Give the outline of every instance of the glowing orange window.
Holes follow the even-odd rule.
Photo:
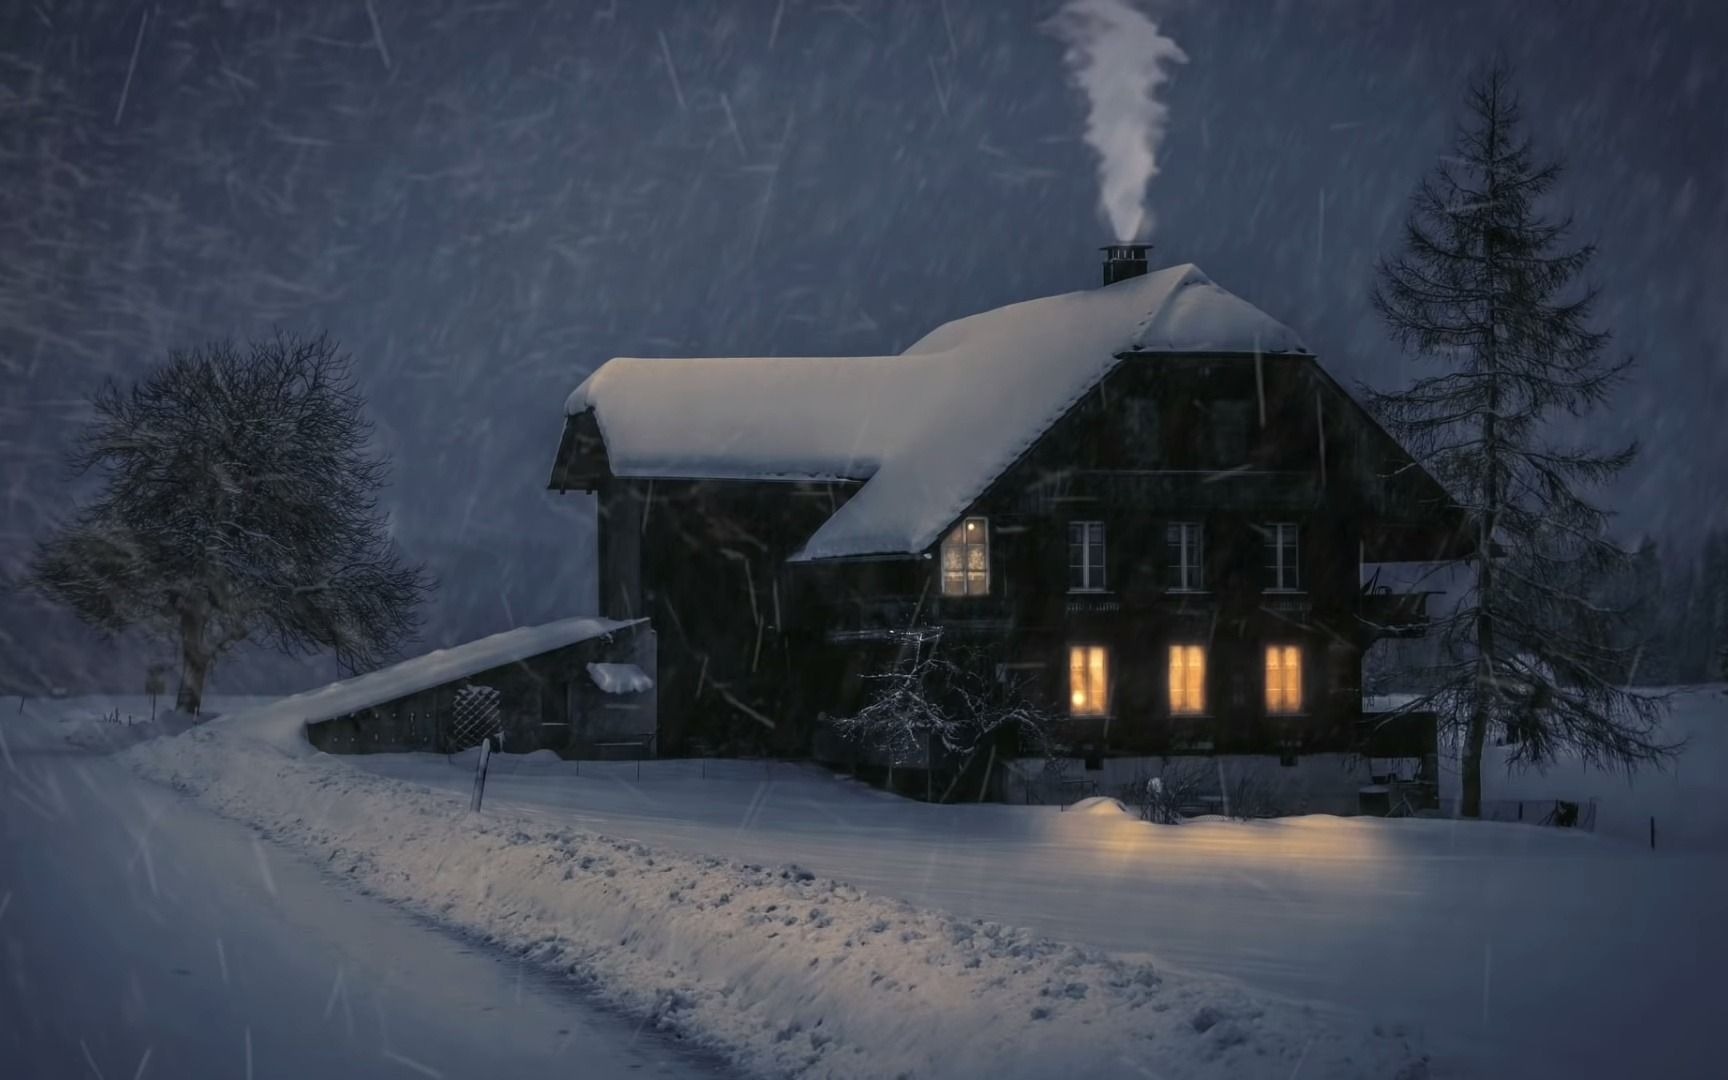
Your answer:
[[[1268,714],[1296,714],[1303,710],[1302,648],[1294,645],[1275,645],[1266,647],[1266,710]]]
[[[1203,645],[1180,644],[1170,646],[1169,673],[1170,712],[1177,715],[1202,715],[1206,708],[1206,650]]]

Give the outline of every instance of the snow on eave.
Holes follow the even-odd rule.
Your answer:
[[[591,409],[613,474],[625,477],[801,481],[868,480],[880,466],[880,449],[903,440],[909,416],[898,399],[913,361],[898,357],[775,357],[665,358],[615,357],[589,376],[565,403],[577,415]]]
[[[646,623],[648,619],[618,620],[583,616],[535,626],[518,628],[445,649],[439,649],[374,671],[319,687],[260,707],[227,715],[216,721],[228,729],[253,735],[291,753],[309,753],[303,727],[377,706],[402,697],[548,652]]]
[[[863,486],[814,533],[790,561],[917,553],[1117,365],[1134,357],[1165,355],[1312,355],[1288,327],[1212,282],[1196,267],[1185,263],[1101,288],[1029,300],[958,319],[938,327],[898,356],[771,358],[613,358],[584,380],[564,403],[567,415],[592,410],[614,475],[642,478],[863,480]]]
[[[597,688],[606,694],[617,695],[641,693],[653,688],[654,680],[636,664],[625,662],[588,662],[585,670]]]
[[[897,560],[927,558],[938,540],[951,529],[995,480],[1007,472],[1035,447],[1045,434],[1071,412],[1103,378],[1102,373],[1098,379],[1086,384],[1035,428],[1001,468],[996,469],[979,489],[954,506],[941,523],[928,530],[920,540],[904,543],[890,539],[876,540],[881,546],[872,547],[867,540],[853,551],[818,552],[813,538],[786,560],[790,563],[808,564]],[[1283,356],[1312,361],[1317,358],[1305,351],[1274,352],[1209,350],[1126,350],[1116,353],[1114,359],[1118,362],[1157,356],[1203,359],[1213,357],[1229,359]],[[1118,363],[1103,373],[1108,374]]]
[[[1147,357],[1179,357],[1191,359],[1251,359],[1259,357],[1309,359],[1316,359],[1316,355],[1301,347],[1283,349],[1223,348],[1134,348],[1126,349],[1117,354],[1117,359],[1124,360]]]
[[[614,477],[645,480],[682,480],[697,481],[706,480],[774,483],[828,483],[860,485],[866,482],[874,469],[867,471],[860,470],[854,474],[787,472],[783,473],[714,469],[705,471],[690,469],[675,469],[669,466],[645,466],[633,468],[612,470]]]

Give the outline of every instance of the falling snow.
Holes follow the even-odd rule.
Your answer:
[[[1368,301],[1376,263],[1398,245],[1412,187],[1447,144],[1468,70],[1497,53],[1512,63],[1538,145],[1568,159],[1557,205],[1594,244],[1599,319],[1638,362],[1601,411],[1555,435],[1642,443],[1642,456],[1607,492],[1617,542],[1651,545],[1668,606],[1708,607],[1709,537],[1728,529],[1728,308],[1727,7],[1645,0],[1608,4],[1086,0],[466,0],[174,3],[17,3],[0,10],[0,695],[0,1058],[41,1076],[692,1076],[1061,1075],[1083,1058],[1102,1076],[1703,1076],[1726,940],[1708,900],[1727,891],[1722,687],[1684,689],[1675,732],[1692,747],[1673,773],[1628,780],[1564,759],[1544,775],[1488,769],[1505,804],[1597,800],[1594,836],[1436,822],[1211,823],[1160,833],[1113,810],[905,805],[830,777],[674,779],[506,760],[482,816],[466,815],[467,759],[383,756],[360,769],[310,752],[303,722],[376,704],[404,683],[540,643],[534,632],[596,610],[594,500],[544,490],[567,399],[643,419],[616,447],[747,472],[869,480],[815,553],[917,549],[1049,409],[1029,396],[953,407],[967,438],[901,461],[869,440],[930,430],[939,395],[885,390],[870,373],[951,354],[971,315],[1093,288],[1099,243],[1145,237],[1167,275],[1197,264],[1263,312],[1250,347],[1310,349],[1343,384],[1388,389],[1412,377]],[[351,353],[391,481],[380,506],[392,540],[440,581],[406,666],[339,683],[333,661],[246,645],[222,659],[212,708],[251,725],[178,714],[136,695],[172,651],[132,631],[109,639],[19,588],[36,543],[73,515],[92,482],[63,468],[103,380],[129,381],[176,349],[270,331],[328,332]],[[767,387],[743,397],[692,376],[654,399],[630,357],[751,357]],[[1100,366],[1136,332],[1086,313]],[[847,376],[787,366],[861,358]],[[1067,379],[1018,356],[1026,384]]]

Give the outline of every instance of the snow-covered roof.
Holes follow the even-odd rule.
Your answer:
[[[566,401],[567,416],[593,409],[614,476],[745,479],[847,479],[867,481],[810,539],[793,561],[924,550],[987,485],[1120,361],[1134,355],[1213,353],[1307,353],[1294,332],[1184,264],[1095,289],[1017,303],[943,324],[898,356],[660,359],[615,357],[590,375]]]
[[[644,692],[654,687],[653,679],[633,663],[591,662],[586,665],[587,672],[597,687],[604,693],[618,695]]]
[[[370,708],[426,689],[642,623],[647,620],[618,621],[593,617],[575,617],[537,626],[514,629],[446,649],[441,649],[368,673],[322,686],[257,708],[231,714],[222,719],[238,728],[250,729],[280,746],[303,741],[301,727]]]

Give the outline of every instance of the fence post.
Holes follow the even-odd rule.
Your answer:
[[[1650,818],[1649,827],[1650,846],[1652,850],[1656,850],[1656,820],[1653,814]]]
[[[493,736],[487,736],[480,744],[480,751],[475,778],[471,802],[471,811],[478,812],[481,808],[489,761],[492,750]]]

